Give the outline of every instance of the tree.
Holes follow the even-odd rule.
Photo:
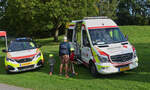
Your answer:
[[[113,19],[116,19],[116,13],[117,7],[119,3],[119,1],[117,0],[97,0],[96,4],[97,8],[98,15],[101,16],[107,16]]]
[[[120,25],[124,25],[128,24],[128,25],[132,23],[133,23],[132,20],[130,13],[131,7],[131,0],[120,0],[119,4],[117,8],[117,12],[118,22]]]
[[[61,28],[65,26],[66,22],[70,22],[72,20],[81,19],[86,16],[91,16],[96,15],[94,11],[95,11],[94,3],[93,0],[69,0],[71,1],[65,0],[30,0],[30,2],[27,0],[7,0],[7,5],[5,15],[5,19],[6,21],[4,26],[8,28],[8,32],[16,36],[42,36],[43,32],[50,33],[48,32],[53,33],[54,31],[54,40],[57,41],[58,41],[58,37],[60,29]],[[43,36],[45,36],[44,34]],[[15,32],[17,33],[14,33]]]
[[[3,31],[3,28],[5,20],[4,21],[5,13],[5,9],[7,4],[6,1],[8,0],[0,0],[0,21],[4,23],[0,23],[0,27]]]
[[[58,41],[59,29],[63,24],[65,26],[66,23],[72,20],[76,19],[78,20],[83,18],[84,17],[89,15],[90,16],[95,13],[94,12],[93,8],[94,6],[93,0],[69,0],[71,1],[65,0],[61,0],[63,1],[57,0],[52,0],[49,2],[44,3],[47,5],[50,15],[53,25],[55,25],[54,27],[55,33],[54,37],[54,41]],[[88,7],[88,4],[92,6]]]
[[[10,34],[18,37],[19,36],[26,36],[37,37],[41,35],[41,36],[43,35],[39,32],[44,32],[48,30],[50,27],[47,25],[51,24],[49,19],[49,18],[46,13],[47,13],[46,9],[42,2],[39,0],[31,0],[30,2],[27,0],[8,0],[7,3],[7,5],[5,15],[5,27],[7,27]]]
[[[148,20],[150,19],[148,19],[150,14],[149,9],[149,4],[150,4],[148,0],[120,0],[120,2],[118,6],[117,15],[119,23],[119,24],[124,25],[144,25],[148,24]]]

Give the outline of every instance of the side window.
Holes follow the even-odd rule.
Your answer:
[[[113,31],[114,35],[114,40],[118,40],[116,41],[121,40],[122,42],[123,39],[120,34],[119,31],[114,29]]]
[[[86,31],[87,30],[83,30],[83,39],[82,37],[83,41],[83,46],[88,47],[89,47],[90,44],[88,38]]]
[[[67,33],[67,37],[70,42],[72,42],[73,33],[73,29],[68,29]]]

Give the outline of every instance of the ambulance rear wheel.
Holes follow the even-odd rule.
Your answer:
[[[90,62],[90,71],[92,75],[92,76],[97,77],[99,76],[97,75],[99,75],[95,65],[93,62]]]

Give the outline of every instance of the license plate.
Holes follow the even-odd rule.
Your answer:
[[[32,64],[31,62],[27,62],[29,63],[24,63],[20,65],[22,66],[26,66]]]
[[[129,66],[125,67],[120,68],[120,71],[124,71],[129,70]]]

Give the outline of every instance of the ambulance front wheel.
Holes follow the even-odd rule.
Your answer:
[[[99,75],[95,65],[91,60],[90,65],[90,71],[92,75],[92,76],[97,77],[99,76],[97,75]]]

